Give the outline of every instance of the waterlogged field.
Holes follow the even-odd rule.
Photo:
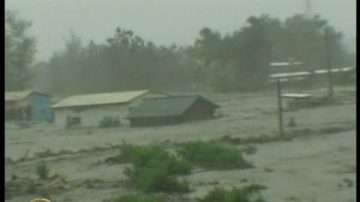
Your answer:
[[[252,184],[259,184],[267,187],[261,192],[266,201],[282,202],[289,201],[318,202],[322,201],[335,202],[343,201],[347,202],[356,201],[356,103],[355,88],[349,87],[336,88],[336,93],[339,103],[330,105],[284,112],[285,133],[293,139],[287,140],[278,137],[277,106],[276,94],[272,92],[247,94],[222,94],[208,93],[204,95],[221,106],[221,117],[213,120],[195,122],[171,126],[142,128],[131,128],[127,126],[103,129],[91,128],[66,130],[57,128],[51,125],[41,124],[26,128],[19,128],[14,124],[6,123],[5,151],[6,201],[28,201],[35,196],[46,196],[56,201],[101,201],[131,193],[136,193],[140,191],[130,184],[124,170],[133,164],[128,162],[112,164],[106,163],[105,160],[119,154],[118,146],[124,143],[140,145],[158,144],[174,154],[180,144],[197,140],[226,144],[240,151],[251,147],[253,152],[243,152],[243,157],[254,167],[245,169],[236,168],[228,169],[219,169],[199,167],[193,167],[189,173],[177,177],[188,182],[189,191],[170,195],[173,201],[194,201],[199,197],[205,196],[208,191],[216,187],[230,188],[241,187]],[[39,180],[38,166],[41,159],[46,163],[51,179]],[[296,128],[287,128],[286,124],[292,116],[296,121]],[[325,88],[310,92],[317,95],[326,94]]]

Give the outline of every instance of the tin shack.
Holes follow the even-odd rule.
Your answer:
[[[215,110],[220,106],[198,95],[191,95],[189,96],[174,96],[159,98],[145,99],[138,105],[130,109],[128,117],[130,121],[131,126],[148,126],[163,125],[174,124],[192,121],[197,120],[202,120],[214,118]]]
[[[53,116],[51,106],[51,97],[47,94],[35,91],[14,91],[10,92],[5,92],[5,121],[27,121],[46,122],[50,122]]]

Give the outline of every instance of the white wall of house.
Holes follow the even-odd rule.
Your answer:
[[[104,105],[100,106],[96,106],[82,110],[75,110],[70,108],[58,109],[55,110],[55,123],[57,127],[65,128],[67,123],[67,117],[80,117],[81,121],[81,127],[98,127],[101,121],[106,117],[115,117],[119,119],[121,124],[129,124],[127,119],[125,119],[128,113],[128,105],[109,105],[105,106]]]

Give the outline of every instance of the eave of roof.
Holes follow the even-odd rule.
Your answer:
[[[149,90],[141,90],[137,91],[128,91],[122,92],[102,93],[94,94],[78,95],[69,97],[64,99],[53,105],[52,104],[52,108],[60,108],[75,107],[96,106],[102,105],[117,104],[126,104],[143,95],[150,92]]]
[[[5,92],[5,101],[11,101],[22,100],[26,98],[30,95],[35,93],[37,94],[49,96],[49,95],[46,94],[38,91],[32,90],[27,90],[25,91],[15,91]]]

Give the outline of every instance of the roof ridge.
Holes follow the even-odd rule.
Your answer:
[[[62,99],[57,102],[57,103],[51,106],[54,108],[66,107],[75,106],[98,105],[99,105],[115,103],[125,103],[130,102],[135,99],[141,96],[153,91],[149,90],[135,90],[133,91],[127,91],[109,92],[105,93],[87,94],[70,96]],[[90,102],[93,101],[92,103]]]
[[[93,93],[83,94],[71,95],[66,98],[68,98],[78,96],[91,96],[96,95],[111,94],[125,93],[136,92],[140,92],[151,91],[148,89],[146,90],[139,90],[123,91],[113,91],[109,92]]]
[[[168,97],[158,98],[147,98],[142,101],[139,105],[134,106],[132,110],[129,111],[128,118],[141,117],[169,116],[176,116],[180,115],[184,113],[195,103],[199,100],[203,100],[207,103],[214,107],[218,107],[220,106],[207,99],[198,94],[194,95],[176,95]]]
[[[169,99],[183,97],[201,97],[203,96],[196,94],[198,95],[172,95],[165,97],[157,97],[149,98],[145,98],[146,100],[161,99]]]

